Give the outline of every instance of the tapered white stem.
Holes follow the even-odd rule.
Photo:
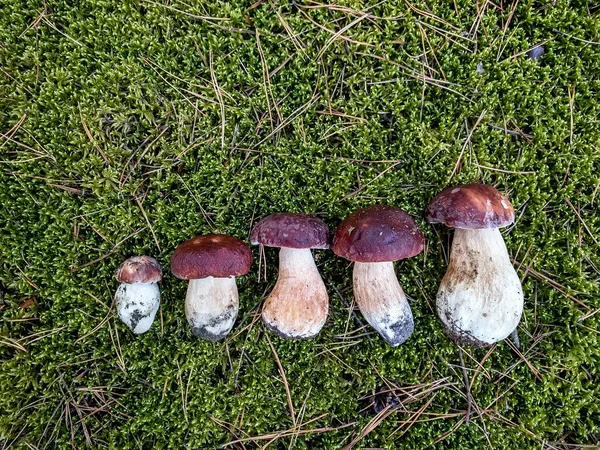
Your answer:
[[[504,339],[516,328],[522,315],[524,298],[520,279],[511,263],[503,237],[498,229],[490,229],[472,230],[456,229],[452,246],[449,267],[441,283],[437,296],[437,308],[439,316],[452,338],[458,342],[480,347],[487,346]]]
[[[231,330],[236,320],[239,308],[239,297],[235,277],[223,278],[208,277],[201,279],[193,279],[189,281],[185,304],[185,313],[194,335],[200,338],[212,341],[222,340]]]
[[[410,306],[396,276],[392,262],[383,262],[369,263],[355,262],[353,274],[354,295],[361,312],[369,324],[393,347],[402,344],[412,333],[414,329],[414,323]]]
[[[324,325],[328,315],[329,301],[327,290],[316,266],[310,249],[299,249],[281,248],[279,255],[279,274],[277,282],[273,290],[267,299],[261,316],[266,326],[281,337],[300,339],[309,338],[317,335]]]
[[[157,283],[135,283],[131,284],[121,283],[118,288],[115,295],[116,307],[119,318],[136,334],[144,333],[150,329],[160,304],[160,292]]]

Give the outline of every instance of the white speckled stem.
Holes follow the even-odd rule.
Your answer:
[[[135,334],[142,334],[149,330],[152,324],[160,304],[160,292],[157,283],[137,283],[129,284],[121,283],[118,288],[115,295],[115,299],[118,316]]]
[[[510,260],[503,237],[498,229],[487,229],[475,230],[455,229],[449,267],[441,283],[437,296],[437,308],[439,316],[451,336],[458,342],[478,346],[490,345],[507,337],[517,326],[522,315],[524,298],[520,280]]]
[[[368,263],[356,262],[353,270],[354,295],[362,314],[370,325],[392,346],[400,345],[411,335],[414,329],[414,323],[410,306],[396,276],[392,262],[384,262]]]
[[[212,341],[217,341],[225,338],[232,328],[236,320],[239,308],[239,297],[235,277],[223,278],[208,277],[201,279],[194,279],[189,281],[185,304],[185,314],[194,334],[200,338]]]
[[[266,301],[262,314],[263,321],[268,328],[280,336],[295,339],[311,338],[317,335],[324,325],[328,316],[329,300],[327,290],[316,266],[310,249],[299,249],[281,248],[279,256],[279,275],[276,285]]]

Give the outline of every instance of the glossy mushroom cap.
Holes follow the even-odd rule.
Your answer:
[[[346,218],[338,227],[335,234],[332,249],[334,253],[349,260],[357,262],[390,262],[411,257],[421,253],[424,247],[424,238],[417,224],[409,215],[399,208],[391,206],[380,205],[357,210]]]
[[[120,265],[115,274],[115,278],[121,283],[129,284],[138,283],[154,283],[160,281],[162,278],[162,270],[160,264],[154,258],[147,256],[136,256],[128,259]]]
[[[171,257],[171,271],[175,277],[186,280],[210,277],[225,278],[244,275],[249,271],[252,261],[252,256],[249,246],[244,242],[231,236],[220,234],[207,234],[209,235],[198,236],[179,245]]]
[[[427,209],[426,214],[427,221],[431,223],[441,223],[453,228],[468,229],[503,228],[513,223],[515,218],[514,208],[509,200],[496,189],[490,185],[475,183],[447,188],[441,192],[432,200]]]
[[[260,244],[271,247],[289,248],[296,249],[308,249],[312,248],[321,249],[325,249],[329,248],[329,231],[327,225],[320,219],[306,214],[292,213],[275,213],[261,220],[254,228],[251,235],[251,243],[254,245]]]

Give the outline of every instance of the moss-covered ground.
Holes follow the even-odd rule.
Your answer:
[[[543,449],[593,447],[600,429],[600,305],[600,11],[589,1],[478,0],[346,1],[328,5],[310,1],[218,1],[0,0],[0,447],[24,449],[77,448],[259,448],[337,449],[347,445],[359,448]],[[178,243],[197,234],[220,231],[246,240],[255,220],[275,211],[300,211],[319,215],[333,228],[355,208],[380,203],[399,205],[416,218],[428,239],[425,253],[396,265],[399,278],[410,298],[417,329],[404,345],[392,349],[352,314],[351,267],[328,251],[314,252],[331,296],[331,315],[318,339],[288,342],[267,333],[259,319],[260,307],[277,277],[277,251],[267,248],[259,277],[258,249],[251,274],[238,279],[242,311],[229,340],[216,344],[194,339],[183,315],[186,284],[169,275],[169,257]],[[475,180],[493,184],[511,197],[519,220],[504,236],[524,284],[525,312],[519,330],[521,351],[507,341],[483,350],[460,349],[446,337],[435,314],[435,292],[446,267],[451,231],[425,224],[422,211],[435,193],[448,185]],[[117,286],[112,274],[125,257],[152,254],[163,264],[162,309],[149,333],[136,337],[117,319],[111,297]],[[363,398],[385,383],[405,388],[400,409],[377,416]],[[545,54],[534,60],[526,52],[541,44]]]

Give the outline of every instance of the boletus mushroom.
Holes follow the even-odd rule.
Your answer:
[[[499,230],[513,223],[515,218],[514,210],[510,201],[492,186],[476,183],[447,188],[437,195],[428,206],[426,213],[427,222],[440,223],[455,229],[448,268],[437,293],[437,312],[449,336],[457,342],[477,347],[484,347],[503,340],[515,330],[522,315],[524,298],[520,280],[510,260],[504,240]]]
[[[162,270],[160,265],[154,258],[147,256],[136,256],[128,259],[121,264],[116,272],[115,277],[120,284],[116,292],[115,299],[118,316],[135,334],[142,334],[150,329],[160,304],[160,292],[157,284],[162,278]]]
[[[410,306],[396,276],[392,262],[412,257],[422,252],[424,245],[424,238],[415,221],[401,209],[391,206],[380,205],[360,209],[349,215],[337,228],[332,247],[335,254],[354,262],[353,277],[354,295],[360,310],[367,321],[383,338],[387,343],[394,347],[405,342],[414,330],[414,322]]]
[[[264,218],[254,227],[251,237],[252,245],[260,244],[271,247],[279,247],[279,272],[276,284],[266,301],[262,313],[262,318],[266,327],[281,337],[293,339],[304,339],[316,336],[325,324],[328,315],[329,299],[325,285],[319,273],[310,249],[329,249],[329,231],[327,225],[320,219],[306,214],[290,213],[277,213]]]
[[[171,259],[171,271],[175,277],[189,281],[185,302],[185,313],[193,334],[200,338],[212,341],[222,340],[231,330],[236,320],[239,308],[239,299],[235,277],[243,275],[249,271],[252,261],[252,257],[249,245],[238,239],[224,234],[211,234],[196,237],[181,244],[177,247]]]

